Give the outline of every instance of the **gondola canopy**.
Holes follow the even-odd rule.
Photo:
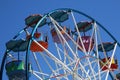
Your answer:
[[[116,75],[117,79],[120,80],[120,73],[119,73],[117,74]]]
[[[50,15],[52,18],[58,22],[62,22],[66,21],[69,17],[67,13],[68,12],[62,11],[58,11],[54,12],[51,14]]]
[[[84,21],[80,21],[82,22],[78,22],[77,25],[79,31],[81,32],[85,32],[91,29],[92,29],[92,22]]]
[[[108,42],[104,42],[104,43],[98,45],[98,51],[104,52],[104,50],[107,52],[113,50],[114,48],[115,43]]]
[[[23,51],[27,50],[27,48],[28,42],[24,40],[20,39],[18,40],[11,40],[6,43],[6,46],[8,50],[11,50],[15,52]]]
[[[37,24],[38,22],[42,17],[42,15],[36,14],[28,16],[25,20],[25,23],[26,25],[34,28]],[[42,20],[42,21],[39,25],[38,27],[40,27],[46,24],[46,19]]]

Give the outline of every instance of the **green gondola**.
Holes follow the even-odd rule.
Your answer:
[[[23,65],[25,65],[23,61],[21,60],[14,60],[16,61],[12,61],[8,63],[7,63],[5,67],[6,67],[6,72],[10,80],[15,80],[21,78],[21,80],[25,80],[26,79],[25,76],[25,66]]]
[[[13,71],[18,70],[24,70],[24,62],[23,62],[20,60],[14,60],[16,61],[12,61],[6,64],[6,70],[8,74]]]

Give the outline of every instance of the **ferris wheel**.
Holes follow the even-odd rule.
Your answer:
[[[3,76],[7,76],[8,80],[62,80],[120,80],[120,74],[118,56],[118,51],[120,51],[120,44],[108,30],[97,21],[91,17],[86,14],[79,11],[73,9],[69,9],[65,8],[66,9],[58,9],[48,13],[44,15],[39,14],[35,14],[31,15],[26,18],[25,19],[25,27],[13,37],[13,39],[8,41],[6,44],[6,50],[2,60],[1,67],[0,76],[1,80],[5,80]]]

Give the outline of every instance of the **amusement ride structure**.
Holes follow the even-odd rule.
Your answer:
[[[0,76],[0,80],[4,80],[4,76],[8,76],[8,80],[34,80],[47,80],[120,80],[120,69],[118,58],[118,51],[120,51],[120,44],[110,32],[96,20],[84,13],[73,9],[69,9],[65,8],[66,9],[58,9],[48,13],[44,15],[39,14],[35,14],[31,15],[26,18],[25,19],[25,27],[12,38],[14,39],[9,40],[6,44],[6,49],[1,65]]]

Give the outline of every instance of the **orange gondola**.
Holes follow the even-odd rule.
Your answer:
[[[78,45],[82,48],[77,48],[80,50],[84,52],[84,47],[87,53],[88,52],[92,50],[94,46],[94,40],[95,39],[91,38],[91,36],[83,36],[81,37],[83,44],[83,46],[79,38],[77,41]]]
[[[48,47],[48,43],[44,41],[36,41],[39,43],[37,43],[33,41],[31,44],[30,49],[32,52],[43,52],[45,50],[43,48],[39,46],[39,44],[42,45],[46,50]]]
[[[112,71],[116,70],[118,68],[117,59],[116,61],[113,57],[112,60],[112,62],[110,68],[110,69],[109,68],[110,63],[111,59],[110,57],[106,58],[103,58],[100,62],[100,66],[102,70],[102,71],[107,70],[109,69],[110,70]]]
[[[44,50],[41,46],[43,46],[46,49],[48,48],[47,36],[45,37],[46,38],[46,40],[44,40],[42,39],[43,36],[41,35],[41,33],[38,32],[34,33],[34,36],[33,37],[37,40],[37,42],[34,41],[31,42],[30,49],[32,52],[43,52]],[[27,35],[27,37],[26,38],[29,39],[31,37],[31,35]],[[41,38],[42,40],[39,39]],[[40,45],[42,45],[40,46]]]

